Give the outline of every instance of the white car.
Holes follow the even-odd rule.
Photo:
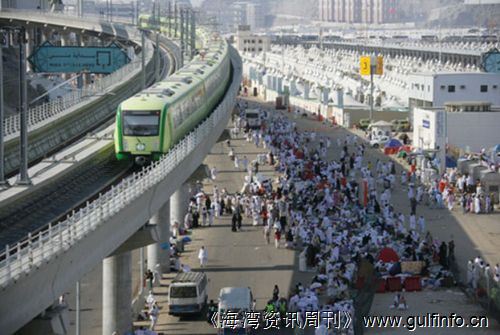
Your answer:
[[[382,144],[383,145],[389,141],[391,139],[387,136],[381,136],[373,139],[369,142],[371,147],[375,148],[379,148]]]

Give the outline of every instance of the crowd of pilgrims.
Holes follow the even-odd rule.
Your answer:
[[[308,286],[298,283],[285,301],[282,296],[273,295],[265,308],[283,312],[285,302],[287,311],[347,311],[354,315],[354,308],[351,288],[356,279],[358,264],[361,259],[369,260],[382,275],[389,275],[394,264],[378,261],[377,257],[381,248],[390,247],[397,252],[401,260],[424,261],[422,273],[428,277],[429,286],[438,286],[441,279],[449,275],[449,260],[453,255],[454,245],[435,240],[425,228],[425,220],[421,215],[417,220],[415,200],[424,189],[414,186],[415,178],[411,175],[397,180],[395,162],[378,160],[372,162],[365,157],[366,147],[355,135],[347,135],[333,143],[329,137],[317,135],[314,131],[298,131],[296,122],[278,113],[266,112],[267,119],[261,129],[253,130],[247,126],[243,114],[233,119],[232,138],[241,136],[268,152],[249,162],[246,156],[238,155],[230,140],[226,141],[230,157],[234,161],[235,169],[247,171],[245,182],[241,190],[231,193],[224,189],[219,190],[214,181],[212,197],[202,191],[193,197],[184,221],[185,228],[212,225],[214,217],[228,215],[232,217],[232,232],[242,230],[243,216],[251,220],[254,226],[263,226],[263,235],[268,244],[273,236],[275,248],[282,247],[305,251],[307,266],[318,271]],[[397,183],[408,188],[411,206],[411,215],[405,215],[395,210],[391,202],[391,194]],[[280,176],[273,182],[258,172],[261,165],[273,166]],[[366,205],[360,202],[360,182],[365,180],[367,187]],[[248,102],[239,101],[241,111],[248,107]],[[339,159],[330,159],[332,151],[338,152]],[[326,298],[322,304],[318,298],[320,293]]]

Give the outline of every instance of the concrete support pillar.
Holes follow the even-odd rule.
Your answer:
[[[102,335],[109,335],[116,331],[119,334],[124,334],[132,330],[132,311],[131,307],[132,293],[131,252],[126,252],[121,254],[109,257],[103,260],[103,279],[102,330]]]
[[[170,197],[170,221],[173,222],[177,221],[179,223],[179,227],[183,227],[184,221],[184,216],[186,215],[189,202],[189,184],[182,184],[180,188]]]
[[[169,242],[170,234],[170,201],[167,201],[153,217],[149,220],[149,224],[156,225],[155,231],[158,242],[147,247],[147,266],[153,273],[156,271],[160,273],[168,273],[170,268],[170,246]],[[157,266],[159,263],[159,270]]]

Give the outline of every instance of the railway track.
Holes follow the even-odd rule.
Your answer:
[[[116,161],[114,154],[114,145],[109,145],[99,155],[95,155],[80,167],[53,182],[46,185],[17,201],[0,207],[0,248],[4,249],[6,245],[21,242],[30,233],[34,235],[48,228],[49,224],[54,225],[69,214],[111,187],[133,172],[132,163],[124,161]],[[169,57],[167,49],[163,48],[160,59],[160,78],[165,78],[169,73],[168,69],[174,69],[173,57]],[[114,115],[93,129],[95,130],[113,125]],[[148,72],[148,85],[154,83],[154,72]],[[55,161],[46,168],[56,165],[63,160],[71,161],[71,157],[64,157],[57,162]],[[78,142],[85,134],[77,138],[72,143]],[[67,142],[58,149],[68,147]],[[107,136],[112,136],[112,127]],[[43,158],[36,161],[43,161]]]

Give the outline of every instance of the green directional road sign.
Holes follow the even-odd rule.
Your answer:
[[[117,45],[113,43],[106,47],[92,47],[54,46],[47,41],[39,47],[29,56],[28,60],[32,66],[34,72],[63,73],[74,73],[83,72],[108,74],[113,72],[131,61],[126,52]]]

